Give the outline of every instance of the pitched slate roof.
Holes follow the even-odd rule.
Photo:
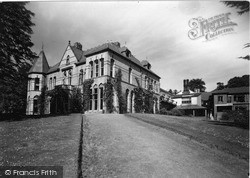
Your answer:
[[[128,58],[124,53],[121,53],[128,48],[124,46],[122,47],[118,46],[117,43],[119,42],[113,42],[111,43],[106,43],[90,49],[85,51],[84,54],[85,56],[89,56],[97,53],[101,51],[110,50],[120,55],[129,60],[135,64],[141,67],[145,70],[156,76],[160,78],[160,77],[151,70],[144,68],[140,61],[132,55],[131,54]]]
[[[51,67],[50,68],[47,73],[47,74],[55,72],[59,70],[60,61],[59,63],[58,61],[58,63]]]
[[[80,65],[81,64],[86,63],[86,57],[101,52],[101,51],[110,50],[120,55],[129,60],[140,67],[154,75],[160,78],[159,76],[152,71],[148,69],[144,68],[140,61],[132,55],[131,54],[128,58],[124,53],[121,53],[125,50],[128,50],[127,47],[120,47],[118,42],[113,42],[111,43],[106,43],[90,49],[83,51],[79,49],[74,46],[70,46],[78,62],[77,61],[76,65]],[[60,62],[59,62],[48,70],[48,73],[51,73],[57,71],[59,66]]]
[[[215,94],[236,94],[245,93],[249,93],[249,87],[238,87],[234,88],[225,88],[221,90],[216,90],[211,93]]]
[[[208,100],[209,100],[209,96],[213,95],[212,94],[211,92],[202,92],[201,95],[201,99],[205,101]]]
[[[39,54],[38,58],[36,58],[34,63],[32,67],[31,68],[28,73],[40,73],[44,74],[47,73],[48,69],[49,71],[49,67],[44,51],[42,50]]]

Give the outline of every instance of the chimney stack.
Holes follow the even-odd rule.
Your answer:
[[[189,92],[189,87],[188,86],[189,80],[188,79],[184,79],[183,84],[184,89],[183,87],[184,90],[182,91],[186,93]]]
[[[81,43],[77,42],[75,42],[74,45],[77,49],[82,50],[82,46]]]

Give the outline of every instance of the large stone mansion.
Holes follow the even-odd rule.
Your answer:
[[[92,98],[90,104],[90,110],[87,112],[106,112],[106,107],[104,103],[104,84],[106,83],[108,78],[114,78],[118,69],[121,69],[122,73],[122,91],[126,98],[127,112],[134,112],[134,96],[133,89],[139,85],[147,90],[149,85],[150,85],[153,92],[158,101],[160,96],[160,77],[151,70],[151,65],[147,60],[140,61],[134,57],[130,50],[126,46],[121,47],[119,42],[109,42],[87,50],[83,50],[81,45],[78,41],[73,45],[69,42],[63,54],[61,59],[58,63],[51,67],[49,65],[44,51],[42,50],[29,72],[29,77],[27,95],[27,106],[26,115],[39,114],[38,101],[38,97],[41,93],[42,86],[47,86],[47,90],[52,90],[58,85],[81,88],[81,87],[85,79],[93,79],[94,81],[91,88],[92,90]],[[113,104],[117,111],[119,111],[119,107],[116,94],[114,95]],[[51,113],[51,106],[49,102],[46,106],[45,113],[47,114]],[[154,102],[154,111],[159,108],[159,102]]]

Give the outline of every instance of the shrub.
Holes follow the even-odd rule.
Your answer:
[[[227,112],[223,112],[222,115],[221,120],[228,121],[229,119],[229,114]]]
[[[232,121],[234,121],[235,124],[248,128],[249,126],[249,111],[245,110],[239,110],[235,111],[227,111],[223,113],[222,118],[221,120],[225,120],[226,119]]]
[[[168,113],[167,109],[163,108],[161,109],[160,110],[160,114],[167,115]]]
[[[176,109],[172,109],[172,111],[171,109],[172,115],[177,116],[183,116],[184,115],[184,111],[182,110]]]

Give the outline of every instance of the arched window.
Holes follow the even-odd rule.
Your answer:
[[[114,71],[113,73],[114,67],[114,61],[115,60],[111,59],[110,66],[110,76],[113,77],[113,75]]]
[[[129,68],[128,81],[131,85],[132,83],[132,70],[133,69]]]
[[[64,70],[63,79],[63,85],[65,85],[65,79],[67,76],[66,70],[65,72]]]
[[[53,90],[55,88],[56,84],[56,77],[54,77],[54,81],[53,84],[54,82],[53,86]]]
[[[53,89],[52,88],[52,76],[49,81],[49,90]]]
[[[70,59],[69,61],[70,56],[68,54],[66,61],[66,65],[69,65],[70,63]]]
[[[79,79],[79,85],[82,85],[83,83],[83,69],[80,70]]]
[[[100,59],[101,65],[101,74],[99,75],[103,76],[104,74],[104,59],[102,58]]]
[[[90,74],[90,78],[94,77],[93,76],[94,69],[93,68],[93,62],[91,60],[90,65],[90,69],[91,73]]]
[[[90,94],[91,92],[90,96],[89,105],[89,110],[92,110],[92,106],[93,98],[93,89],[89,89],[91,90]]]
[[[38,96],[35,96],[33,100],[33,114],[38,114]]]
[[[98,108],[98,90],[97,86],[94,87],[93,96],[94,106],[94,110],[97,110]]]
[[[145,89],[148,89],[148,79],[146,75],[145,78]]]
[[[71,85],[72,77],[72,72],[71,68],[68,72],[68,85]]]
[[[95,69],[96,77],[98,77],[99,73],[99,61],[97,59],[95,62]]]
[[[37,78],[35,78],[35,84],[34,89],[35,91],[39,91],[39,86],[40,80],[37,76]]]
[[[103,108],[103,104],[104,92],[104,88],[102,84],[99,85],[100,99],[100,107],[101,111]]]

